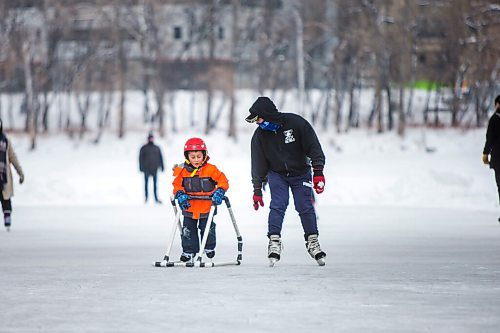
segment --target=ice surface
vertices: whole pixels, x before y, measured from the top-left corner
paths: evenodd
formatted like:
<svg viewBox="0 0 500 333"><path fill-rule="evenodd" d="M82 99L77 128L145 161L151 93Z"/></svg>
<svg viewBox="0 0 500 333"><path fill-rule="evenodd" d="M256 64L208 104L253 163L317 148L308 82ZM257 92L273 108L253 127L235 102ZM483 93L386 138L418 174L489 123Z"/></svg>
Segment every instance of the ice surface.
<svg viewBox="0 0 500 333"><path fill-rule="evenodd" d="M327 255L327 266L319 267L306 253L300 224L295 212L288 211L283 235L284 249L281 261L273 268L268 268L266 256L266 214L241 207L235 213L245 242L242 266L207 268L155 268L150 263L163 257L173 214L169 205L134 207L22 207L16 213L11 233L0 232L0 332L264 332L273 329L290 332L496 332L500 324L500 227L493 212L453 209L382 207L351 207L319 206L320 242ZM218 232L217 260L233 259L236 255L236 240L226 211L216 217ZM177 239L172 252L180 253Z"/></svg>

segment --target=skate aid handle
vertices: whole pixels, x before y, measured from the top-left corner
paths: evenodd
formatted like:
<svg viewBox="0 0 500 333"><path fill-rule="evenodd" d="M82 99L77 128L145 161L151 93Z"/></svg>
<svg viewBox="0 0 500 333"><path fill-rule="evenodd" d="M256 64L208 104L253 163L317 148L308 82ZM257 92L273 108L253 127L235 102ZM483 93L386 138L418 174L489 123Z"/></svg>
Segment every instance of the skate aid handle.
<svg viewBox="0 0 500 333"><path fill-rule="evenodd" d="M210 196L200 196L192 195L188 195L188 200L212 200L212 197Z"/></svg>
<svg viewBox="0 0 500 333"><path fill-rule="evenodd" d="M218 205L213 201L213 197L212 195L206 196L200 196L192 195L188 195L188 200L207 200L212 201L213 206L214 205ZM229 205L228 207L230 207L230 206L229 199L225 196L223 196L222 200L226 202L226 205Z"/></svg>

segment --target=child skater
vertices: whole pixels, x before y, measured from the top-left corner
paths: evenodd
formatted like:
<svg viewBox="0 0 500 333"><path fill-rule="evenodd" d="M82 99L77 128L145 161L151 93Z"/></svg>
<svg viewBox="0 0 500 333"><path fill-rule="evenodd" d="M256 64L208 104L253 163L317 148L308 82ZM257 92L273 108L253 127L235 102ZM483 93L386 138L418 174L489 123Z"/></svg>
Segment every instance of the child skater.
<svg viewBox="0 0 500 333"><path fill-rule="evenodd" d="M209 213L212 203L219 206L222 202L225 194L229 187L228 180L224 174L215 165L208 163L209 158L207 148L203 140L199 138L191 138L185 143L184 148L185 163L174 168L173 192L184 215L181 238L183 251L180 258L181 261L186 262L192 261L200 249L200 241L203 237L207 223ZM215 256L216 236L216 225L212 221L204 251L207 257L211 259ZM188 199L188 195L201 196L212 196L212 200L202 200ZM200 231L200 236L198 236L198 228Z"/></svg>

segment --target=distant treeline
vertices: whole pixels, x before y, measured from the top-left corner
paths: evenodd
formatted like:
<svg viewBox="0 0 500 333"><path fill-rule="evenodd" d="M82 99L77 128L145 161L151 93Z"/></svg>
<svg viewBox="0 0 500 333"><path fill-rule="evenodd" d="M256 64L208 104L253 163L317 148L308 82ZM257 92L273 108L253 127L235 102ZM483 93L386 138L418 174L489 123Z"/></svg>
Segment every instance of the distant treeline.
<svg viewBox="0 0 500 333"><path fill-rule="evenodd" d="M372 93L366 124L379 131L396 130L401 136L415 118L415 89L426 89L422 123L435 126L483 126L494 96L499 93L498 74L500 67L500 5L494 0L451 0L428 1L406 0L299 0L288 1L242 0L126 0L77 0L67 1L45 0L2 0L0 4L0 92L4 97L0 102L0 117L23 117L24 129L30 136L34 150L39 134L48 131L53 112L59 114L57 129L75 134L75 126L82 137L88 129L88 117L97 119L96 143L109 125L110 112L117 110L116 129L118 137L125 135L130 91L142 91L143 122L163 135L175 128L175 114L171 114L178 90L193 91L192 98L203 99L203 114L204 132L208 134L223 119L230 137L237 137L235 122L236 90L245 89L273 96L279 104L285 104L289 91L295 91L297 112L307 115L312 122L339 131L363 125L359 108L367 103L360 97L369 89ZM63 116L61 103L76 111L76 117ZM9 94L22 94L22 102L9 104Z"/></svg>

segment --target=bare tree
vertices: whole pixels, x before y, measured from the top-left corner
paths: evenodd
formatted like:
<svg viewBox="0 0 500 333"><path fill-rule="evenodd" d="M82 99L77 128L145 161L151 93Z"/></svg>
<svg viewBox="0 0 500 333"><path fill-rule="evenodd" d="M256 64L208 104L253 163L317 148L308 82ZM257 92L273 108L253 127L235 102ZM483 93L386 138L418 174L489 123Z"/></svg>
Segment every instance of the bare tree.
<svg viewBox="0 0 500 333"><path fill-rule="evenodd" d="M469 33L468 38L462 41L467 45L470 52L467 56L468 60L467 64L470 75L466 78L472 86L472 90L475 101L475 126L481 126L488 118L488 111L496 92L498 79L500 76L500 60L498 56L500 49L498 42L498 35L500 32L500 4L496 1L485 0L466 3L471 7L465 15L461 15ZM456 93L461 95L462 89L467 83L457 81L455 87ZM461 68L461 73L465 71L465 66Z"/></svg>

